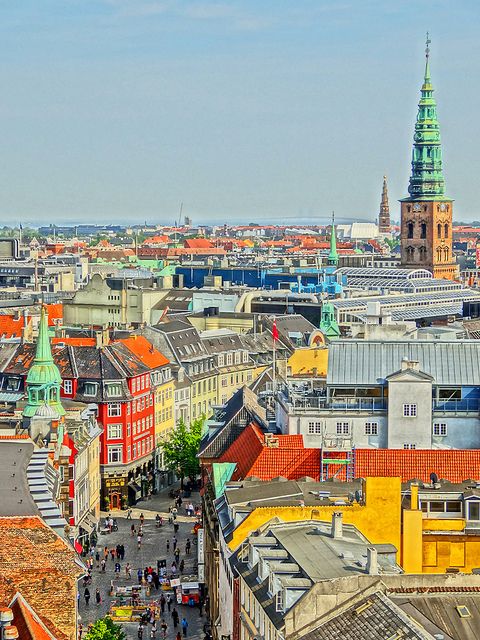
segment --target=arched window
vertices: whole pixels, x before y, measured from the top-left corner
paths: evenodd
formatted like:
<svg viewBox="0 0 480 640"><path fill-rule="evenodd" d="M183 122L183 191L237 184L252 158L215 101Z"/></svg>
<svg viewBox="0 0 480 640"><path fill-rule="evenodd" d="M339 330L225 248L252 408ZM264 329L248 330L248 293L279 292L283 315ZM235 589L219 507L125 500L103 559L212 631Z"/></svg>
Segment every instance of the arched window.
<svg viewBox="0 0 480 640"><path fill-rule="evenodd" d="M421 246L419 249L420 259L421 261L425 261L426 259L427 250L425 246Z"/></svg>
<svg viewBox="0 0 480 640"><path fill-rule="evenodd" d="M449 237L449 226L446 222L444 225L444 237L447 238Z"/></svg>
<svg viewBox="0 0 480 640"><path fill-rule="evenodd" d="M414 223L412 222L408 222L407 225L407 237L411 239L412 237L413 239L414 227Z"/></svg>
<svg viewBox="0 0 480 640"><path fill-rule="evenodd" d="M427 224L423 222L422 224L421 222L421 238L424 239L426 238L427 226Z"/></svg>
<svg viewBox="0 0 480 640"><path fill-rule="evenodd" d="M447 261L448 261L449 257L449 251L448 247L444 247L444 260Z"/></svg>
<svg viewBox="0 0 480 640"><path fill-rule="evenodd" d="M439 222L437 225L437 237L440 238L441 238L442 225Z"/></svg>
<svg viewBox="0 0 480 640"><path fill-rule="evenodd" d="M438 247L436 251L437 255L437 260L439 263L442 259L442 248L440 247Z"/></svg>
<svg viewBox="0 0 480 640"><path fill-rule="evenodd" d="M412 262L414 258L414 247L409 246L408 248L407 246L407 260L408 262Z"/></svg>

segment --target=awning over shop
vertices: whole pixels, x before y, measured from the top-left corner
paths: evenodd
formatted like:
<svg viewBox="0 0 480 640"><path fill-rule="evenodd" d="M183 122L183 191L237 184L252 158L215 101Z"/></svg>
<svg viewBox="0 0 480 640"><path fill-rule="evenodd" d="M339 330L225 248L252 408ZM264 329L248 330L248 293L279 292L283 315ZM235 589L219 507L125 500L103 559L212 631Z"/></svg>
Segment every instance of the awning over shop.
<svg viewBox="0 0 480 640"><path fill-rule="evenodd" d="M75 539L74 546L75 549L80 555L83 551L83 547L81 543L76 540Z"/></svg>

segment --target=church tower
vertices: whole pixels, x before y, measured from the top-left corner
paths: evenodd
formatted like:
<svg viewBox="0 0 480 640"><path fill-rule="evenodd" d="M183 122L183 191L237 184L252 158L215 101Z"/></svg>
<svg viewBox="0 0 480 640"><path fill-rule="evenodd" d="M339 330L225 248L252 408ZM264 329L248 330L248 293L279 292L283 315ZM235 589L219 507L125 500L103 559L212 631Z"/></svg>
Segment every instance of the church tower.
<svg viewBox="0 0 480 640"><path fill-rule="evenodd" d="M58 418L66 413L60 401L60 387L62 383L60 372L53 360L48 333L48 321L43 304L42 306L35 357L26 378L28 399L22 415L26 418L33 418L37 417L48 418Z"/></svg>
<svg viewBox="0 0 480 640"><path fill-rule="evenodd" d="M379 233L382 235L387 235L391 233L391 228L390 215L388 195L387 184L387 177L383 175L383 184L382 193L379 216Z"/></svg>
<svg viewBox="0 0 480 640"><path fill-rule="evenodd" d="M429 59L430 51L429 47L430 41L427 33L425 74L420 98L414 136L414 143L412 155L412 171L408 189L410 196L401 200L401 263L403 268L422 268L430 270L436 278L455 279L458 275L458 269L452 251L452 224L453 200L445 195L445 185L442 168L442 158L439 123L437 118L436 105L431 81Z"/></svg>

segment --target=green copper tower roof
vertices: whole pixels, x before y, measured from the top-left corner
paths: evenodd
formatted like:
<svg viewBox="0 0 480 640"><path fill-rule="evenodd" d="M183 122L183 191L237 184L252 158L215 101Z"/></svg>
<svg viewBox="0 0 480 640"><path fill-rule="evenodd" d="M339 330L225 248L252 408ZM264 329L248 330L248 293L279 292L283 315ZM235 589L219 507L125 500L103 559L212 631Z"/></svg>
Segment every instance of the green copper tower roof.
<svg viewBox="0 0 480 640"><path fill-rule="evenodd" d="M60 388L62 380L59 370L54 362L51 350L48 334L48 322L44 307L42 306L36 349L36 354L27 376L27 383L28 401L23 413L24 417L32 417L46 412L44 408L46 405L54 409L60 415L64 415L65 411L60 401Z"/></svg>
<svg viewBox="0 0 480 640"><path fill-rule="evenodd" d="M338 266L339 256L337 250L336 240L336 236L334 220L334 216L332 213L332 223L330 239L330 251L328 256L327 263L330 266Z"/></svg>
<svg viewBox="0 0 480 640"><path fill-rule="evenodd" d="M426 49L426 59L424 81L422 85L414 136L414 145L412 155L412 171L408 189L410 196L404 200L449 200L445 195L445 183L442 168L442 156L439 123L437 117L436 102L433 96L433 89L430 72L430 40L427 32Z"/></svg>
<svg viewBox="0 0 480 640"><path fill-rule="evenodd" d="M337 322L335 316L335 311L334 307L332 303L328 301L322 303L320 329L325 336L330 339L332 338L336 338L340 336L340 330Z"/></svg>

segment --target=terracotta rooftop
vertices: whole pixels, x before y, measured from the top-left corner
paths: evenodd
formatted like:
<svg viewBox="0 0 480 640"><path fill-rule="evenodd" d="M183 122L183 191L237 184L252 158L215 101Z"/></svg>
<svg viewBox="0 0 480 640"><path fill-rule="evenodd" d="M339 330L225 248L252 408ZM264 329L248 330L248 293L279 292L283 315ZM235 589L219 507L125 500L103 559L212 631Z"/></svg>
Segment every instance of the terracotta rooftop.
<svg viewBox="0 0 480 640"><path fill-rule="evenodd" d="M318 449L309 449L303 447L303 437L299 435L275 435L269 445L264 433L252 422L242 432L239 436L221 457L220 462L235 462L237 466L232 478L236 480L248 477L255 477L265 481L281 476L293 481L294 480L307 476L319 481L320 463L320 453Z"/></svg>
<svg viewBox="0 0 480 640"><path fill-rule="evenodd" d="M159 351L142 335L135 335L128 338L120 340L125 346L145 364L152 369L167 365L170 361Z"/></svg>
<svg viewBox="0 0 480 640"><path fill-rule="evenodd" d="M47 628L58 639L75 640L76 624L76 581L84 572L77 560L77 556L73 549L38 517L2 517L0 521L0 538L2 542L0 546L0 602L9 603L19 591Z"/></svg>
<svg viewBox="0 0 480 640"><path fill-rule="evenodd" d="M13 623L17 629L21 640L55 640L55 636L49 632L47 628L33 609L27 602L18 592L9 606L12 610L14 617Z"/></svg>

